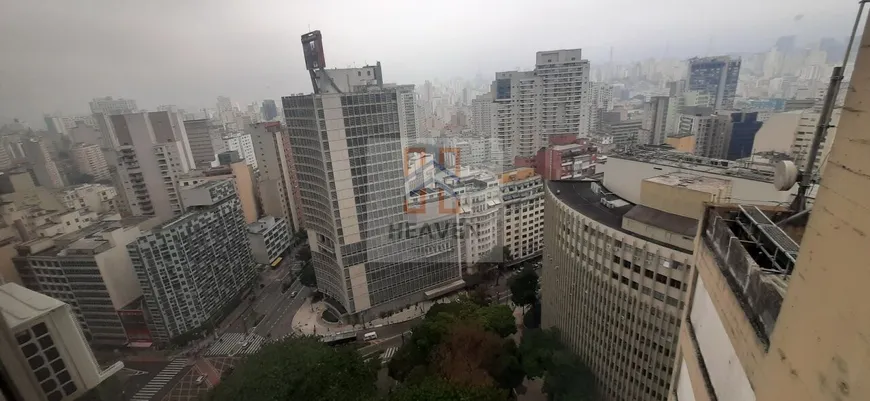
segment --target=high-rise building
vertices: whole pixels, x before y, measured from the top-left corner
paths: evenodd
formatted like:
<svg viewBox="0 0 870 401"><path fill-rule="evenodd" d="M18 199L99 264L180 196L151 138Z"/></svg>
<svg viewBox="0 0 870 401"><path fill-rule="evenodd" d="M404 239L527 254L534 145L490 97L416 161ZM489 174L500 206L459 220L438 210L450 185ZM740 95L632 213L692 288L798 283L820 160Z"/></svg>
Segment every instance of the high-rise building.
<svg viewBox="0 0 870 401"><path fill-rule="evenodd" d="M210 166L215 159L215 155L225 151L225 144L217 127L211 127L211 119L199 119L195 120L187 120L183 122L189 143L195 166L200 168Z"/></svg>
<svg viewBox="0 0 870 401"><path fill-rule="evenodd" d="M689 66L687 82L688 90L705 92L711 97L709 106L716 110L728 110L733 108L736 92L741 63L741 59L733 59L727 55L715 57L693 58L689 60Z"/></svg>
<svg viewBox="0 0 870 401"><path fill-rule="evenodd" d="M288 249L291 243L290 238L290 231L287 223L284 219L271 216L264 216L264 217L247 225L247 233L251 248L253 258L255 262L263 265L274 265L278 263L277 259Z"/></svg>
<svg viewBox="0 0 870 401"><path fill-rule="evenodd" d="M54 136L64 135L64 136L68 135L67 128L64 123L62 117L56 116L46 115L44 118L48 132Z"/></svg>
<svg viewBox="0 0 870 401"><path fill-rule="evenodd" d="M48 144L45 139L37 138L30 138L22 141L22 145L27 158L32 167L36 179L39 185L48 188L62 188L64 184L59 171L54 161L48 148Z"/></svg>
<svg viewBox="0 0 870 401"><path fill-rule="evenodd" d="M541 51L536 54L536 63L534 71L524 71L498 72L492 86L496 111L496 136L502 155L502 163L504 167L512 166L515 157L532 157L539 148L548 144L550 135L584 135L588 133L589 96L586 92L589 88L589 62L582 59L580 48L571 50Z"/></svg>
<svg viewBox="0 0 870 401"><path fill-rule="evenodd" d="M235 152L231 153L236 157L223 162L220 166L202 170L192 170L187 174L180 176L178 180L178 186L182 189L198 185L207 181L211 181L229 179L233 179L238 196L241 203L242 210L247 224L253 223L257 220L259 215L257 201L255 173L252 168L239 158ZM226 154L226 152L218 155L219 157Z"/></svg>
<svg viewBox="0 0 870 401"><path fill-rule="evenodd" d="M71 150L71 155L74 163L79 172L90 175L96 180L109 180L111 177L104 155L100 146L95 144L78 143Z"/></svg>
<svg viewBox="0 0 870 401"><path fill-rule="evenodd" d="M256 276L255 265L251 252L240 202L231 180L206 182L182 191L187 213L146 232L127 247L142 290L147 311L151 318L147 324L155 342L165 342L179 335L207 324L218 312L249 286Z"/></svg>
<svg viewBox="0 0 870 401"><path fill-rule="evenodd" d="M701 399L774 401L781 400L869 399L870 392L863 379L870 374L870 366L866 362L870 346L866 340L870 327L866 300L870 271L861 268L870 257L866 234L870 229L870 218L866 209L870 180L866 175L855 173L870 170L870 160L867 156L866 128L870 122L865 111L870 88L866 85L870 64L866 49L870 41L864 38L860 45L855 70L830 155L830 159L811 209L797 215L785 209L751 205L711 205L706 208L695 246L695 268L690 285L687 310L682 324L671 400Z"/></svg>
<svg viewBox="0 0 870 401"><path fill-rule="evenodd" d="M177 114L166 112L141 113L116 115L110 117L114 137L112 141L118 143L116 150L118 157L117 172L120 186L118 190L123 193L122 199L126 202L125 208L134 216L155 215L167 220L183 211L177 184L179 175L188 172L193 164L193 160L183 123Z"/></svg>
<svg viewBox="0 0 870 401"><path fill-rule="evenodd" d="M84 333L70 309L68 304L12 283L0 285L0 309L3 313L0 329L0 377L4 385L0 389L0 399L7 401L74 401L125 367L118 361L103 370L86 341Z"/></svg>
<svg viewBox="0 0 870 401"><path fill-rule="evenodd" d="M228 151L235 151L243 158L248 165L255 169L258 167L256 154L255 154L251 135L247 133L236 133L224 138L225 146Z"/></svg>
<svg viewBox="0 0 870 401"><path fill-rule="evenodd" d="M613 88L610 84L599 82L590 82L589 87L589 92L588 133L595 133L602 130L602 113L611 111L613 107Z"/></svg>
<svg viewBox="0 0 870 401"><path fill-rule="evenodd" d="M714 112L708 107L691 106L683 108L680 115L679 130L677 136L681 137L694 136L694 148L693 153L698 156L712 158L725 159L729 150L732 130L732 123L730 115L721 115Z"/></svg>
<svg viewBox="0 0 870 401"><path fill-rule="evenodd" d="M503 208L502 230L500 243L508 252L510 258L516 260L529 258L541 252L543 248L544 230L544 196L542 179L532 168L520 168L504 172L500 178L500 186Z"/></svg>
<svg viewBox="0 0 870 401"><path fill-rule="evenodd" d="M472 100L472 133L477 138L492 138L494 135L495 108L491 92L478 96Z"/></svg>
<svg viewBox="0 0 870 401"><path fill-rule="evenodd" d="M404 93L413 93L413 86L384 85L379 66L345 70L321 70L313 76L316 94L283 97L283 103L298 180L301 202L319 290L339 303L350 314L364 320L372 319L381 311L402 307L453 288L461 282L456 237L443 238L425 234L432 231L427 214L405 213L405 206L409 196L406 189L404 160L408 126L401 115L413 110L402 108ZM440 224L455 224L456 212L438 215L436 210L434 220L445 220ZM352 80L361 82L351 87L341 86ZM430 207L439 203L427 202Z"/></svg>
<svg viewBox="0 0 870 401"><path fill-rule="evenodd" d="M258 166L257 185L259 200L264 214L275 217L283 218L285 222L292 223L293 219L292 207L293 201L287 187L287 181L285 177L288 168L284 154L284 142L288 139L280 122L269 122L253 124L246 127L246 133L250 136ZM287 225L290 234L294 233L294 227Z"/></svg>
<svg viewBox="0 0 870 401"><path fill-rule="evenodd" d="M667 136L668 116L670 97L666 96L652 96L649 101L644 104L643 129L648 132L648 145L659 145L664 144Z"/></svg>
<svg viewBox="0 0 870 401"><path fill-rule="evenodd" d="M731 182L727 180L686 174L668 174L633 182L635 187L640 187L640 203L632 204L596 181L550 181L546 183L544 250L541 283L542 305L542 327L559 329L561 340L583 360L596 377L600 395L603 400L657 401L667 399L681 320L692 261L692 243L703 203L730 197Z"/></svg>
<svg viewBox="0 0 870 401"><path fill-rule="evenodd" d="M74 143L95 144L102 147L103 141L103 135L97 128L81 123L77 123L74 127L67 129L69 135L69 139Z"/></svg>
<svg viewBox="0 0 870 401"><path fill-rule="evenodd" d="M89 342L100 345L123 346L129 342L118 312L137 300L142 294L128 254L126 246L140 235L140 224L149 225L148 219L139 217L115 221L99 222L71 233L53 238L40 238L18 245L18 255L13 260L23 284L30 289L64 301L71 305Z"/></svg>
<svg viewBox="0 0 870 401"><path fill-rule="evenodd" d="M105 97L101 98L94 98L90 103L91 114L95 114L99 113L111 116L112 115L125 114L134 113L138 111L135 100L119 98L120 99L114 99L111 97Z"/></svg>
<svg viewBox="0 0 870 401"><path fill-rule="evenodd" d="M275 101L270 99L266 99L268 100L263 100L262 105L262 112L263 120L268 122L274 120L278 117L278 112Z"/></svg>
<svg viewBox="0 0 870 401"><path fill-rule="evenodd" d="M750 156L752 152L755 137L757 133L761 128L763 124L758 118L758 112L731 112L732 128L730 142L726 158L729 160L736 160Z"/></svg>

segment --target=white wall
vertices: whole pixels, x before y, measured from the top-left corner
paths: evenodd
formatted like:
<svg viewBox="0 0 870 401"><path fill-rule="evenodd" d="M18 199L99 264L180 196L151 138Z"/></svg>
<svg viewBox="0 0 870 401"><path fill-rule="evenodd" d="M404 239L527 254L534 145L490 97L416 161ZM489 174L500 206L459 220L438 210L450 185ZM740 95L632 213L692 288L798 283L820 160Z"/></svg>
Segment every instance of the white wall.
<svg viewBox="0 0 870 401"><path fill-rule="evenodd" d="M115 309L120 309L142 295L142 291L126 246L137 238L141 232L138 226L134 226L115 230L104 234L104 239L108 239L114 246L109 250L94 256L97 263Z"/></svg>
<svg viewBox="0 0 870 401"><path fill-rule="evenodd" d="M771 183L693 170L687 164L682 168L666 165L629 160L611 156L603 166L604 176L604 186L610 191L631 203L640 203L640 196L641 180L674 172L681 172L722 179L730 179L732 183L732 190L731 199L723 199L723 202L758 203L784 202L790 199L790 191L777 191Z"/></svg>
<svg viewBox="0 0 870 401"><path fill-rule="evenodd" d="M690 318L695 331L696 338L714 390L719 401L755 401L755 394L723 324L702 280L698 277Z"/></svg>
<svg viewBox="0 0 870 401"><path fill-rule="evenodd" d="M693 388L693 384L690 378L685 360L682 360L677 386L677 399L680 401L694 401L695 399Z"/></svg>

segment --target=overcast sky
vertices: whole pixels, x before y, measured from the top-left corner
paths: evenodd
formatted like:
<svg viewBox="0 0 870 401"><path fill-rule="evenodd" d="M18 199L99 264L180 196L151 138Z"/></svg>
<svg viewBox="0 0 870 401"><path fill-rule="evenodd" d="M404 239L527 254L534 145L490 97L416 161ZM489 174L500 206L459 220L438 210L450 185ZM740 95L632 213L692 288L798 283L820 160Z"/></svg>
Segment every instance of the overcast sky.
<svg viewBox="0 0 870 401"><path fill-rule="evenodd" d="M315 28L323 32L327 67L344 67L382 61L386 81L417 84L428 78L472 77L479 72L489 80L494 71L532 68L535 51L579 47L593 63L606 61L612 45L616 61L631 61L649 57L706 55L712 38L712 53L763 51L780 35L797 34L801 42L825 37L846 38L857 8L857 0L518 0L481 1L471 0L305 0L0 0L0 124L19 116L40 129L42 113L61 112L69 115L88 112L88 100L98 96L134 98L142 108L154 109L161 104L175 104L183 108L214 107L216 97L223 94L241 103L311 90L302 58L300 35Z"/></svg>

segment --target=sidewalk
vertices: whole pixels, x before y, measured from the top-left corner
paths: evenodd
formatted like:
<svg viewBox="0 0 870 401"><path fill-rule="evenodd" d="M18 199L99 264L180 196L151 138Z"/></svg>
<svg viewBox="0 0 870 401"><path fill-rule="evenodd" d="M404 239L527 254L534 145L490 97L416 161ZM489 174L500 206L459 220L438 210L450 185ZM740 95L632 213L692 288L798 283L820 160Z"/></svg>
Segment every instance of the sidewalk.
<svg viewBox="0 0 870 401"><path fill-rule="evenodd" d="M439 299L435 301L424 301L405 309L385 318L377 318L365 323L365 325L350 325L339 323L330 323L322 319L322 313L327 307L322 301L311 305L310 298L306 298L305 302L298 310L292 321L292 326L295 333L307 335L326 335L375 327L405 322L423 316L434 303L445 303L457 299L461 294L456 294L449 297Z"/></svg>

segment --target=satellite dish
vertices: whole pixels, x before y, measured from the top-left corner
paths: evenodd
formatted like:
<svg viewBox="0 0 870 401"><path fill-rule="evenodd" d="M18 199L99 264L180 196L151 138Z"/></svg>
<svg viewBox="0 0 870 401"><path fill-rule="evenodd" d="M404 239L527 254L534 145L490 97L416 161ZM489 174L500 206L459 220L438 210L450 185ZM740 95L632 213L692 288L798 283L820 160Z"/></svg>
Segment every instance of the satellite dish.
<svg viewBox="0 0 870 401"><path fill-rule="evenodd" d="M791 189L797 181L798 177L798 170L794 162L788 160L778 161L775 165L774 182L775 188L780 191L785 191Z"/></svg>

